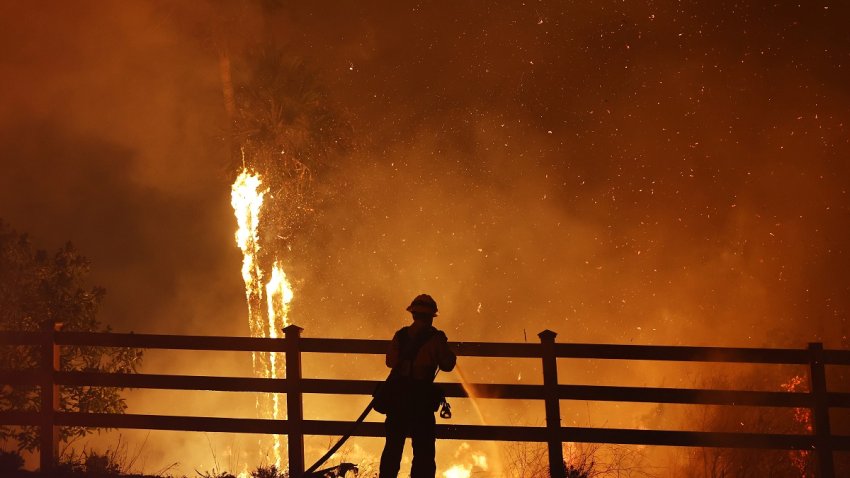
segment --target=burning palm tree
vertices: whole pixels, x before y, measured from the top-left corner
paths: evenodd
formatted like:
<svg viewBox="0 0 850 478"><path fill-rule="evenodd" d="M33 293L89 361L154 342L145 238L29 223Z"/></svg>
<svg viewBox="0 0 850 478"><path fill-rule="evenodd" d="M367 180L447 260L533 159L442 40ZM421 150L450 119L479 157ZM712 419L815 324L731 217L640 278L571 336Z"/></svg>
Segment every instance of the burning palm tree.
<svg viewBox="0 0 850 478"><path fill-rule="evenodd" d="M313 180L328 163L332 154L344 150L347 127L327 105L327 96L314 75L301 61L291 60L279 50L261 49L257 54L248 56L244 68L232 70L229 56L220 57L225 106L230 116L234 143L239 149L240 171L232 186L231 202L237 221L236 242L243 254L242 274L245 285L251 336L278 338L281 329L288 325L289 304L295 294L284 271L285 252L291 250L291 239L296 231L303 227L313 208ZM269 378L284 377L283 358L274 353L252 354L254 374ZM278 395L271 394L257 399L258 413L278 419L284 418ZM281 467L284 446L281 437L274 435L272 449L275 466Z"/></svg>

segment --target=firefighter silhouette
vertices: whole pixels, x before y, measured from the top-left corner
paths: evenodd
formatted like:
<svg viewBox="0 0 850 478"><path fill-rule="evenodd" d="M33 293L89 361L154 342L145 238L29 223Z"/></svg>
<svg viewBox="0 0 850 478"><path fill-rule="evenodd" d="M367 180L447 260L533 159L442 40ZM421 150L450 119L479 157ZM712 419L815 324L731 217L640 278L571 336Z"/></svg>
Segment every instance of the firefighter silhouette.
<svg viewBox="0 0 850 478"><path fill-rule="evenodd" d="M380 478L396 478L400 468L400 462L406 438L412 438L413 457L410 478L434 478L436 473L435 452L435 412L444 398L439 388L433 382L437 371L451 371L456 363L456 356L448 347L446 334L432 326L432 322L438 311L436 301L426 293L415 297L406 310L411 313L413 321L411 325L402 328L395 333L386 356L386 365L393 370L388 383L394 383L395 403L386 410L386 441L380 464Z"/></svg>

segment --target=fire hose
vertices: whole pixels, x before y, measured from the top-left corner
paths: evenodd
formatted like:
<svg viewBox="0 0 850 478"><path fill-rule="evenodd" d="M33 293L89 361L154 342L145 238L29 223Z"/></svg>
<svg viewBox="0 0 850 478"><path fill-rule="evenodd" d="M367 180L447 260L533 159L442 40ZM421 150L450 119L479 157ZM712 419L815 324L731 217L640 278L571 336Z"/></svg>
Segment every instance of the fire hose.
<svg viewBox="0 0 850 478"><path fill-rule="evenodd" d="M310 477L314 473L316 469L327 461L350 437L359 425L365 420L366 416L373 410L374 398L373 398L351 427L346 434L341 437L326 453L309 468L305 472L305 477Z"/></svg>
<svg viewBox="0 0 850 478"><path fill-rule="evenodd" d="M321 476L319 475L314 475L315 471L331 457L352 435L357 428L365 419L374 407L374 397L352 425L350 429L318 460L304 472L304 477ZM446 419L451 418L451 407L447 401L443 400L440 412L440 417ZM384 382L388 380L392 374L391 373ZM440 372L438 368L435 377Z"/></svg>

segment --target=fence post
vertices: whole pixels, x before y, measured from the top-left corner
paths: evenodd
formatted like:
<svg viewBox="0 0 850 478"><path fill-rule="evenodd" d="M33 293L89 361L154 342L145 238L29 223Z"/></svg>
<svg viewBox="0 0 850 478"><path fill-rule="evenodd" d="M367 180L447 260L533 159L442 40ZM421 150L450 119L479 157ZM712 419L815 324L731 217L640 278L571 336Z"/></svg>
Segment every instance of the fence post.
<svg viewBox="0 0 850 478"><path fill-rule="evenodd" d="M59 386L55 384L54 373L60 369L60 348L56 341L56 332L60 331L63 325L61 322L47 321L42 323L43 339L41 347L40 413L41 417L40 430L40 470L42 474L52 472L58 460L59 454L59 427L55 425L55 412L60 410L60 403Z"/></svg>
<svg viewBox="0 0 850 478"><path fill-rule="evenodd" d="M304 472L304 444L302 423L303 419L303 405L300 381L302 377L300 350L300 335L303 329L295 325L290 325L284 328L286 347L286 362L285 367L287 386L287 420L289 427L288 440L289 478L301 478Z"/></svg>
<svg viewBox="0 0 850 478"><path fill-rule="evenodd" d="M813 430L815 435L816 451L819 471L818 478L835 478L835 473L833 457L831 428L830 423L828 393L825 370L823 343L809 343L810 377L810 388L813 400Z"/></svg>
<svg viewBox="0 0 850 478"><path fill-rule="evenodd" d="M556 333L547 329L538 334L541 341L542 353L542 360L546 422L548 434L548 450L550 478L565 478L565 470L562 447L561 432L560 407L558 392L558 382L557 363L555 351L555 341Z"/></svg>

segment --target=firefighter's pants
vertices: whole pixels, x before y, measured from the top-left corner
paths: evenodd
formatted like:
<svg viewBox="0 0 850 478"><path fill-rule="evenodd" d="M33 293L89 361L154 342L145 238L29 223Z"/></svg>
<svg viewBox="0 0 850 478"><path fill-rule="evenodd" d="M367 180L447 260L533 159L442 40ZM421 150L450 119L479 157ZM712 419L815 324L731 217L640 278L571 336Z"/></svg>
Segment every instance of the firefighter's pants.
<svg viewBox="0 0 850 478"><path fill-rule="evenodd" d="M386 443L381 457L379 478L397 478L406 437L412 437L413 459L411 469L411 478L434 478L436 473L435 452L435 419L433 411L427 410L410 411L388 414L385 424L386 432Z"/></svg>

